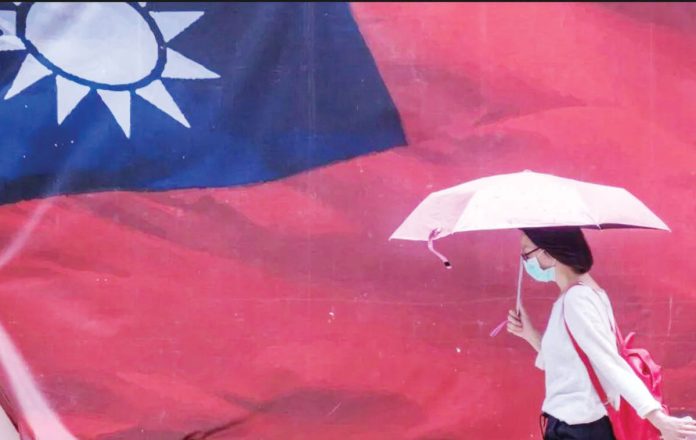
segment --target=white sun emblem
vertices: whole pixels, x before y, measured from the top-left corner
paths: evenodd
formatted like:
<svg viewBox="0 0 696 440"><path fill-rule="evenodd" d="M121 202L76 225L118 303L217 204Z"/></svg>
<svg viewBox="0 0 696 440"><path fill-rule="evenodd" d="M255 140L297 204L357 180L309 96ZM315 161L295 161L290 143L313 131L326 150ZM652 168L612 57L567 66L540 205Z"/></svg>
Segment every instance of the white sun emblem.
<svg viewBox="0 0 696 440"><path fill-rule="evenodd" d="M205 13L197 11L145 11L146 2L134 3L117 2L113 3L90 2L78 3L35 3L15 2L17 10L0 10L0 51L24 50L28 53L4 98L11 99L39 80L50 75L55 75L57 95L57 121L60 125L86 95L94 88L127 137L131 134L131 98L133 92L186 127L190 127L189 122L163 84L160 78L187 79L207 79L220 78L217 74L168 47L167 43L201 17Z"/></svg>

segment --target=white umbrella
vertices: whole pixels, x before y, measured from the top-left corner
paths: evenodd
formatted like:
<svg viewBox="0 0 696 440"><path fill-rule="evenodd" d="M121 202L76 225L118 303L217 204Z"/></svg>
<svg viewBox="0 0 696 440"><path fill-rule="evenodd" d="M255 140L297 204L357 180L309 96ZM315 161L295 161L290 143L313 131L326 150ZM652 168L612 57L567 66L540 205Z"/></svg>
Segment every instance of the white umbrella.
<svg viewBox="0 0 696 440"><path fill-rule="evenodd" d="M459 232L470 231L560 226L574 226L597 229L618 228L646 228L670 231L669 227L639 200L624 188L591 183L528 170L520 172L483 177L432 193L426 197L388 239L427 241L429 249L441 259L447 268L451 268L450 261L434 249L433 240ZM519 313L522 262L520 258L517 295L517 309Z"/></svg>
<svg viewBox="0 0 696 440"><path fill-rule="evenodd" d="M669 230L666 224L647 208L643 203L624 188L591 183L528 170L520 172L483 177L432 193L425 198L392 235L389 239L428 240L432 231L439 230L437 238L464 231L505 229L529 227L558 226L575 226L595 228L636 227Z"/></svg>

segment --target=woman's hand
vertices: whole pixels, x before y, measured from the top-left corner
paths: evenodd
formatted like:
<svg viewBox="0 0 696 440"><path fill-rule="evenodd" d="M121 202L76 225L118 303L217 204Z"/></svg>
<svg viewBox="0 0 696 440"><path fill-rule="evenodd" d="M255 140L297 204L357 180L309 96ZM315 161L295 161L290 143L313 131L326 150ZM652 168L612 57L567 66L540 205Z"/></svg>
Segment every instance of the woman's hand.
<svg viewBox="0 0 696 440"><path fill-rule="evenodd" d="M509 310L507 327L507 331L527 341L531 344L538 350L538 346L540 338L539 332L534 328L528 315L524 307L520 305L520 315L518 316L514 310Z"/></svg>
<svg viewBox="0 0 696 440"><path fill-rule="evenodd" d="M666 440L691 440L696 439L696 422L690 417L674 417L667 415L663 410L656 410L649 413L646 417L661 433L661 439Z"/></svg>

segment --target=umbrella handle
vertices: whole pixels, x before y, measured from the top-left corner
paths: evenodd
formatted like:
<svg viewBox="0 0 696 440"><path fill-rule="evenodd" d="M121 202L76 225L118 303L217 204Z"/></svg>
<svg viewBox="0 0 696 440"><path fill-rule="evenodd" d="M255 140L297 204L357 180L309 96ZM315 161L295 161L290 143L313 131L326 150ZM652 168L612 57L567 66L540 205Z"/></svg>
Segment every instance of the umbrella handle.
<svg viewBox="0 0 696 440"><path fill-rule="evenodd" d="M434 249L433 239L440 233L440 229L435 229L431 231L428 240L428 249L440 259L443 263L447 269L451 269L451 264L448 258L447 258L442 254Z"/></svg>
<svg viewBox="0 0 696 440"><path fill-rule="evenodd" d="M518 315L520 315L521 309L521 302L522 304L521 296L521 292L523 269L522 270L524 263L522 257L520 257L518 275L517 283L516 302L516 311Z"/></svg>
<svg viewBox="0 0 696 440"><path fill-rule="evenodd" d="M521 297L522 270L523 261L520 257L520 262L518 275L517 286L517 301L516 310L519 316L520 315ZM507 323L508 319L505 320L490 332L489 336L493 337L497 335L501 331L503 326Z"/></svg>

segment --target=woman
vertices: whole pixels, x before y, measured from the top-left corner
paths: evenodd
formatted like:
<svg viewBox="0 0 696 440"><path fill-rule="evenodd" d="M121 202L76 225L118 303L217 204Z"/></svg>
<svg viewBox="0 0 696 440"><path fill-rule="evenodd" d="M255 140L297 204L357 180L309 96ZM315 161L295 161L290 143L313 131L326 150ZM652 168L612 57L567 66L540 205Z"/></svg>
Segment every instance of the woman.
<svg viewBox="0 0 696 440"><path fill-rule="evenodd" d="M660 432L664 440L696 439L696 423L690 417L680 418L667 415L645 385L618 352L615 337L609 324L614 322L613 311L608 296L589 274L594 259L580 227L555 227L551 228L522 228L521 248L525 269L536 281L555 282L560 289L560 295L554 304L543 338L533 326L523 306L518 316L512 309L509 313L507 328L509 332L524 339L539 352L534 365L545 371L545 383L546 393L540 417L544 440L569 439L615 440L608 415L593 386L586 368L573 346L561 315L561 302L564 298L565 319L577 342L590 359L610 402L616 407L621 396L633 407L641 418L647 418Z"/></svg>

